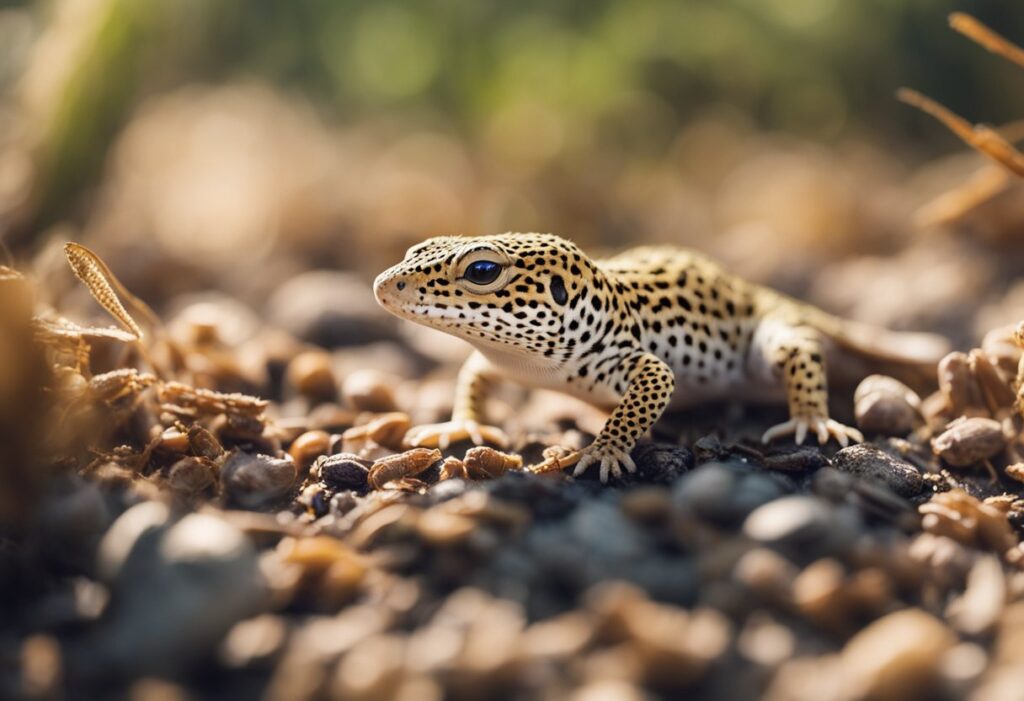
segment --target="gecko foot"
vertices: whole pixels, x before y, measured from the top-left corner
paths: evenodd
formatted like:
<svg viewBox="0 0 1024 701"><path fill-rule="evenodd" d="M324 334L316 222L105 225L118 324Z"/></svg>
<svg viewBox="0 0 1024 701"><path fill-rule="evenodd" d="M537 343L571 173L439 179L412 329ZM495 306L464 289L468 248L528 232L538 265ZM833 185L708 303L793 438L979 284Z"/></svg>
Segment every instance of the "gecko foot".
<svg viewBox="0 0 1024 701"><path fill-rule="evenodd" d="M418 426L414 427L407 432L404 439L405 443L412 447L422 447L447 449L451 444L468 438L477 445L490 444L503 448L508 446L509 440L506 434L499 428L485 425L469 420L453 420L448 422Z"/></svg>
<svg viewBox="0 0 1024 701"><path fill-rule="evenodd" d="M573 476L581 476L589 466L596 463L600 465L599 477L602 483L607 482L609 474L616 478L621 477L623 467L630 473L637 471L635 464L627 451L613 446L592 444L583 450L573 472Z"/></svg>
<svg viewBox="0 0 1024 701"><path fill-rule="evenodd" d="M777 425L767 430L762 437L762 443L768 443L777 438L792 434L797 444L802 444L809 431L813 431L817 436L819 444L825 444L833 436L842 447L847 447L851 439L856 442L863 442L863 435L857 430L825 417L817 416L797 416L783 423Z"/></svg>

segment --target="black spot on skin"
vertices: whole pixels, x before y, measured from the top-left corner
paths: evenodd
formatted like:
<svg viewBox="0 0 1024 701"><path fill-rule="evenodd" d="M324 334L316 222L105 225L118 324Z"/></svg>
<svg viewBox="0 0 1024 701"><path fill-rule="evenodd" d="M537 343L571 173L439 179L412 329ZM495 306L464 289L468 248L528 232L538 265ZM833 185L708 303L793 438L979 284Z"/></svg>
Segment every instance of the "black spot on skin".
<svg viewBox="0 0 1024 701"><path fill-rule="evenodd" d="M560 305L566 304L568 300L568 294L563 279L559 276L555 275L551 280L550 287L554 301Z"/></svg>

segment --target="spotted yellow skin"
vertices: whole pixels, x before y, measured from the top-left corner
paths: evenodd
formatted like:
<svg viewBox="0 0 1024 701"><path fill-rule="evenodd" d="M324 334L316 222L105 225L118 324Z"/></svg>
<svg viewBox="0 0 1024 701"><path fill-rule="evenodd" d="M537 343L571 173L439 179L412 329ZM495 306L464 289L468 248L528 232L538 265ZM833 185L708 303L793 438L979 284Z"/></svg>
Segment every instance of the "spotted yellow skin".
<svg viewBox="0 0 1024 701"><path fill-rule="evenodd" d="M569 240L549 234L505 234L479 237L434 237L410 249L404 260L378 276L373 288L380 304L398 316L459 336L477 348L459 374L452 422L416 428L406 437L409 444L446 446L450 440L507 442L501 430L484 425L483 408L489 384L498 378L566 392L611 411L607 423L576 465L576 475L597 463L603 479L635 468L629 455L636 443L667 409L719 398L788 401L790 420L765 432L765 442L790 433L801 443L809 430L823 443L834 437L842 444L863 438L857 431L829 419L826 356L839 345L901 361L900 335L853 325L773 291L732 276L714 262L690 250L668 247L640 247L606 260L592 260ZM500 265L500 277L487 285L473 282L470 267L481 260ZM928 360L940 358L945 346L928 336ZM919 353L907 362L920 362Z"/></svg>

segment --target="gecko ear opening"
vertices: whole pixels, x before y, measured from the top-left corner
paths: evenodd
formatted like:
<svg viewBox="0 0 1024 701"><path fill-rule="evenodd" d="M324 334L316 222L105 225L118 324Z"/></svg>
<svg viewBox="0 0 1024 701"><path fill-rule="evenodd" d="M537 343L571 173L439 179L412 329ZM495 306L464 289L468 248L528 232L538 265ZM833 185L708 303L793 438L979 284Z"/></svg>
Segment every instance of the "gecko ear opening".
<svg viewBox="0 0 1024 701"><path fill-rule="evenodd" d="M456 284L467 291L476 294L483 294L492 293L501 289L508 283L511 277L510 269L511 265L506 255L502 252L490 247L478 247L467 252L460 256L455 265L454 276Z"/></svg>

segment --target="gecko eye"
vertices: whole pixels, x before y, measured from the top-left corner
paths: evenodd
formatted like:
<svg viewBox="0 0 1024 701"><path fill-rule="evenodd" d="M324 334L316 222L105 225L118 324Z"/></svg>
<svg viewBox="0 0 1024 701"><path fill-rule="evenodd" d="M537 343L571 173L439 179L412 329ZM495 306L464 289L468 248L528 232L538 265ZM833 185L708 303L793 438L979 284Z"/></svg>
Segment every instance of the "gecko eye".
<svg viewBox="0 0 1024 701"><path fill-rule="evenodd" d="M470 264L466 269L464 273L465 279L473 284L482 285L486 285L496 281L502 270L502 266L498 263L487 260L480 260Z"/></svg>

